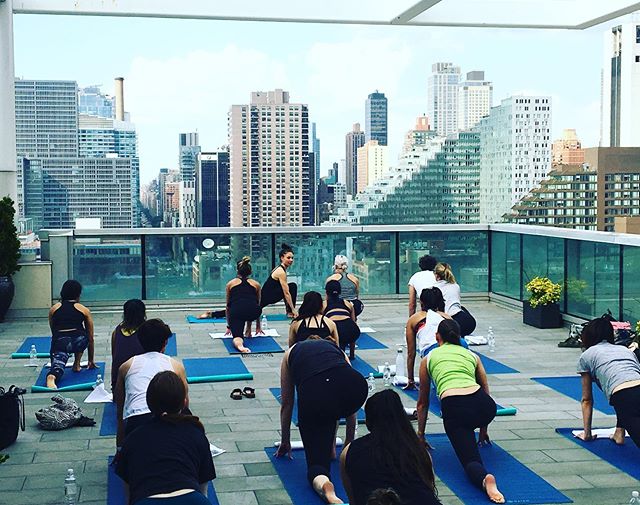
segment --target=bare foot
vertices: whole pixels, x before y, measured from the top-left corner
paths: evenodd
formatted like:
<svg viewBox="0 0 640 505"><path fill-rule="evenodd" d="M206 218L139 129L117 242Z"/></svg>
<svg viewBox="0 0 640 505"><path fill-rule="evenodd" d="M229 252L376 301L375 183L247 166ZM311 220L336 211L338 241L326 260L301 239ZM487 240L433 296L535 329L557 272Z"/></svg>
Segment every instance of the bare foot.
<svg viewBox="0 0 640 505"><path fill-rule="evenodd" d="M490 500L495 503L505 503L505 499L501 492L498 490L495 477L491 474L487 474L483 482L483 486L486 493Z"/></svg>
<svg viewBox="0 0 640 505"><path fill-rule="evenodd" d="M211 317L211 312L205 312L197 316L197 319L210 319Z"/></svg>
<svg viewBox="0 0 640 505"><path fill-rule="evenodd" d="M624 428L622 428L616 427L614 434L612 434L609 438L618 445L623 445L625 442L625 438L626 432Z"/></svg>
<svg viewBox="0 0 640 505"><path fill-rule="evenodd" d="M322 496L327 503L334 504L340 504L345 503L341 499L337 497L333 483L328 480L322 485Z"/></svg>
<svg viewBox="0 0 640 505"><path fill-rule="evenodd" d="M75 372L80 372L81 370L81 364L78 360L77 362L74 362L72 369Z"/></svg>
<svg viewBox="0 0 640 505"><path fill-rule="evenodd" d="M57 389L57 386L55 381L56 379L54 375L50 374L48 376L47 374L46 382L47 388L53 389Z"/></svg>

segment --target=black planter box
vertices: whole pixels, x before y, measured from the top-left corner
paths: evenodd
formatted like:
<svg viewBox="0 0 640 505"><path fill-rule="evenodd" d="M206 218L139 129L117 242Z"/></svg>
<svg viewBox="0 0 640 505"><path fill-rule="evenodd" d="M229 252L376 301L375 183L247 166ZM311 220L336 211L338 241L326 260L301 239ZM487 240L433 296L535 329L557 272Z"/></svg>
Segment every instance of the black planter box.
<svg viewBox="0 0 640 505"><path fill-rule="evenodd" d="M563 326L562 316L558 304L549 304L532 308L527 300L523 304L523 323L539 328L559 328Z"/></svg>

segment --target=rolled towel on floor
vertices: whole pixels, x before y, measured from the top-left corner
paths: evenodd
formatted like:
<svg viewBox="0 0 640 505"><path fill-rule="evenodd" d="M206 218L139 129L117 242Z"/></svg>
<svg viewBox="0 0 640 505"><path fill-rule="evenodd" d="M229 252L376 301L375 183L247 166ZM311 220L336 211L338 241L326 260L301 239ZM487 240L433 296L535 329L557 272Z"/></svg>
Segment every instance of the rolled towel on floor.
<svg viewBox="0 0 640 505"><path fill-rule="evenodd" d="M512 407L508 407L510 408L498 408L496 412L496 416L505 416L514 415L517 413L517 409Z"/></svg>

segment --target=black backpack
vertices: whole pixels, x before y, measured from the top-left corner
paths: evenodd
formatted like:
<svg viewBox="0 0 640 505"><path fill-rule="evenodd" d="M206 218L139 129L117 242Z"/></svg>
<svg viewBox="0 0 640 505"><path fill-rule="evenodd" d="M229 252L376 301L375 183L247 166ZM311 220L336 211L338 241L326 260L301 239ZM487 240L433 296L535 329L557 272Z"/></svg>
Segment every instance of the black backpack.
<svg viewBox="0 0 640 505"><path fill-rule="evenodd" d="M4 449L14 443L17 439L19 428L23 431L25 430L25 424L24 401L22 395L27 391L12 384L8 391L0 386L0 450Z"/></svg>

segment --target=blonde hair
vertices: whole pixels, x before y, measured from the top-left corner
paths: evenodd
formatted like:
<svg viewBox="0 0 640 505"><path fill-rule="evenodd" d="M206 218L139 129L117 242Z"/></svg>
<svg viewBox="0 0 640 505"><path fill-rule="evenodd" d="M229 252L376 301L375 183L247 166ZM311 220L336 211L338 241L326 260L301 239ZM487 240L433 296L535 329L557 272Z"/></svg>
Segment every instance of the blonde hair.
<svg viewBox="0 0 640 505"><path fill-rule="evenodd" d="M348 258L345 256L340 254L335 256L334 263L334 268L336 269L347 270L348 266Z"/></svg>
<svg viewBox="0 0 640 505"><path fill-rule="evenodd" d="M252 268L250 264L250 262L251 258L248 256L244 256L237 264L237 271L241 276L246 277L252 273Z"/></svg>
<svg viewBox="0 0 640 505"><path fill-rule="evenodd" d="M448 283L455 284L456 280L454 275L449 264L445 263L438 263L434 270L435 275L444 280Z"/></svg>

